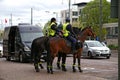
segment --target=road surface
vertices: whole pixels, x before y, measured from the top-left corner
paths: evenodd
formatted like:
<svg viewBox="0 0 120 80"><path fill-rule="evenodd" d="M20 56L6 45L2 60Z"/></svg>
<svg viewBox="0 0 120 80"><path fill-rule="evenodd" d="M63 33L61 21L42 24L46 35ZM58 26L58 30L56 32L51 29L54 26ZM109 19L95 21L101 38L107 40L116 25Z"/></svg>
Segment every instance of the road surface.
<svg viewBox="0 0 120 80"><path fill-rule="evenodd" d="M12 61L6 61L6 59L4 58L0 58L0 80L118 80L118 53L114 52L110 58L111 59L100 58L90 59L86 58L82 58L81 60L81 64L83 71L83 73L78 72L78 71L75 73L72 72L72 57L67 57L67 61L66 65L67 69L67 72L63 72L63 71L57 69L56 64L56 58L54 61L54 74L48 74L46 68L46 63L43 63L44 67L45 68L39 71L41 72L35 72L34 67L32 63L20 63Z"/></svg>

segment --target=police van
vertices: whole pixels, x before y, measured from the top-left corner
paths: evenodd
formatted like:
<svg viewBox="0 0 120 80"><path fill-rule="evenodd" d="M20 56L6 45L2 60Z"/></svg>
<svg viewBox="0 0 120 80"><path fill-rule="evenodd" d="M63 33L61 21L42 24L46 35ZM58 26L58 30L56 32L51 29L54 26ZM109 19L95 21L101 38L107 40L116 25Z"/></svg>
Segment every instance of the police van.
<svg viewBox="0 0 120 80"><path fill-rule="evenodd" d="M16 26L13 26L5 27L4 31L3 44L3 56L7 58L5 59L9 61L11 60L15 60L21 62L25 62L31 59L31 48L30 50L32 42L35 38L43 36L42 30L39 26L35 26L27 24L20 24Z"/></svg>

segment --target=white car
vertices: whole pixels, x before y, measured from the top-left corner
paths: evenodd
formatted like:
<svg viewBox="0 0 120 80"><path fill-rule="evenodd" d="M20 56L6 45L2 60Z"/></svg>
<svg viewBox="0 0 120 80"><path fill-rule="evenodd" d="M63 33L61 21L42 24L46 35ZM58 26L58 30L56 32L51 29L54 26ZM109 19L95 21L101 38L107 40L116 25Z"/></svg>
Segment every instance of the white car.
<svg viewBox="0 0 120 80"><path fill-rule="evenodd" d="M3 57L3 45L1 40L0 43L0 57Z"/></svg>
<svg viewBox="0 0 120 80"><path fill-rule="evenodd" d="M98 57L102 57L102 56L107 58L108 60L110 58L111 54L111 50L105 45L104 45L98 41L94 40L86 40L83 45L83 49L82 56L85 57L91 57L89 58Z"/></svg>

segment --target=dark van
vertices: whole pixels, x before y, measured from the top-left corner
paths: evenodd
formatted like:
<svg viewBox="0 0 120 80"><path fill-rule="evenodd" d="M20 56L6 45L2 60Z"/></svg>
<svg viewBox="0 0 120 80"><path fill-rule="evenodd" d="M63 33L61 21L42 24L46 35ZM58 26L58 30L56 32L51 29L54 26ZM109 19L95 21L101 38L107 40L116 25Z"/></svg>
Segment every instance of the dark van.
<svg viewBox="0 0 120 80"><path fill-rule="evenodd" d="M30 52L31 54L31 50L30 50L33 39L35 39L35 38L43 36L42 30L41 28L37 26L33 26L28 24L23 24L25 25L22 24L20 24L16 26L5 27L4 31L3 44L3 56L7 58L5 59L9 61L12 60L16 60L21 62L25 62L31 59Z"/></svg>

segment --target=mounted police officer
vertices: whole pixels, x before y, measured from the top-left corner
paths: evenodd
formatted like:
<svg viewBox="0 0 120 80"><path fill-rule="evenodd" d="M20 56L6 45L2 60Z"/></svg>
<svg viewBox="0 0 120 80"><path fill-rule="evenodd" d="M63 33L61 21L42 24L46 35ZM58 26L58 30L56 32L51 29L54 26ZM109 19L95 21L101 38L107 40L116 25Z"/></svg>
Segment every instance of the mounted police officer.
<svg viewBox="0 0 120 80"><path fill-rule="evenodd" d="M75 33L73 32L72 25L70 23L70 19L68 18L66 18L66 21L63 25L63 36L67 38L72 44L71 45L72 53L75 53L76 51L76 45L77 41L75 37Z"/></svg>
<svg viewBox="0 0 120 80"><path fill-rule="evenodd" d="M55 20L55 18L51 18L50 25L48 29L49 34L48 35L52 37L56 36L56 34L59 35L61 31L57 28L56 18Z"/></svg>

